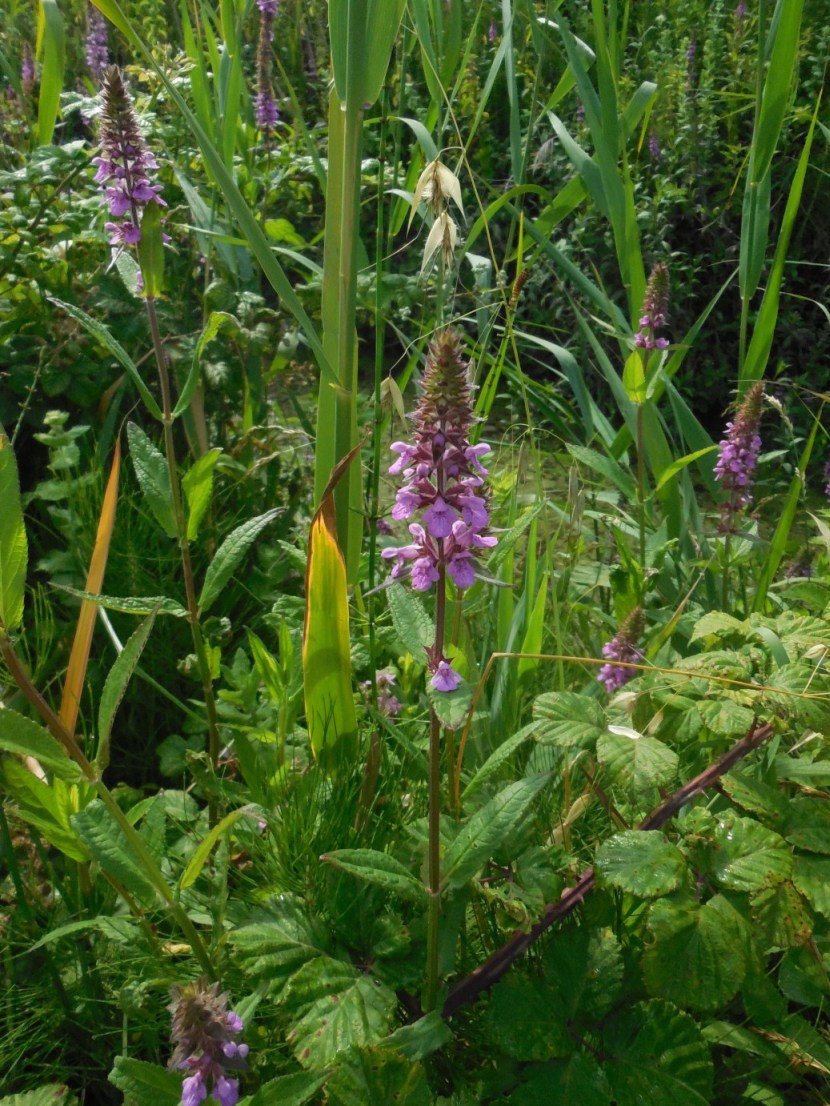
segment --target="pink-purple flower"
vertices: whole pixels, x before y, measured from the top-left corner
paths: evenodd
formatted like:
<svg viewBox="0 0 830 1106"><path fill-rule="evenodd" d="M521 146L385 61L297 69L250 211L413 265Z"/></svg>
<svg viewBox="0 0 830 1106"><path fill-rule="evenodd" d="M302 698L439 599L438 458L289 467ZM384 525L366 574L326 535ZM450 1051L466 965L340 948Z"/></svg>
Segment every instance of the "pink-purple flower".
<svg viewBox="0 0 830 1106"><path fill-rule="evenodd" d="M609 662L601 667L597 677L609 693L613 693L637 675L637 669L624 666L642 661L643 655L637 644L642 635L644 618L642 608L637 605L621 623L616 635L602 647L602 654Z"/></svg>
<svg viewBox="0 0 830 1106"><path fill-rule="evenodd" d="M402 476L405 482L397 493L391 516L398 521L421 517L409 525L411 543L384 548L381 556L391 563L392 579L409 578L414 591L427 592L435 585L442 587L447 574L460 591L474 585L476 577L476 560L483 550L496 545L496 538L486 533L489 523L489 513L483 487L487 471L480 459L490 451L486 443L470 444L469 433L473 420L471 389L467 378L468 366L462 355L460 339L453 330L440 332L429 348L421 398L414 417L415 431L412 442L394 442L390 448L397 457L388 470L393 476ZM440 691L454 690L461 681L444 657L428 650L433 687Z"/></svg>
<svg viewBox="0 0 830 1106"><path fill-rule="evenodd" d="M110 244L116 246L134 246L141 238L141 216L148 203L167 206L160 194L162 186L151 182L151 174L159 168L141 133L133 105L117 67L111 66L105 74L103 92L103 109L101 115L101 155L92 160L97 167L95 181L104 185L104 191L113 220L104 225L110 233Z"/></svg>
<svg viewBox="0 0 830 1106"><path fill-rule="evenodd" d="M635 346L649 351L656 349L662 350L668 348L669 342L665 337L656 337L656 332L665 327L668 304L669 283L668 268L660 262L651 272L647 285L643 303L643 313L639 320L639 329L634 339Z"/></svg>
<svg viewBox="0 0 830 1106"><path fill-rule="evenodd" d="M713 474L729 495L722 507L721 532L733 532L736 513L752 503L752 482L761 446L761 440L758 431L762 410L764 386L762 381L757 381L749 389L739 407L735 419L726 423L726 434L719 444L719 452Z"/></svg>
<svg viewBox="0 0 830 1106"><path fill-rule="evenodd" d="M223 1106L235 1106L239 1096L239 1081L228 1075L228 1071L240 1072L247 1069L248 1046L237 1039L244 1029L242 1019L233 1011L227 1010L228 994L219 992L219 983L208 985L203 979L194 983L172 989L172 1001L169 1007L172 1015L172 1038L176 1046L168 1065L171 1069L188 1072L182 1084L182 1106L198 1106L210 1094Z"/></svg>
<svg viewBox="0 0 830 1106"><path fill-rule="evenodd" d="M87 3L87 25L85 41L85 58L93 80L97 84L101 82L110 64L107 26L106 21L97 8L93 4Z"/></svg>
<svg viewBox="0 0 830 1106"><path fill-rule="evenodd" d="M270 73L271 63L271 45L273 38L273 25L278 12L278 0L257 0L257 6L260 12L260 21L256 65L256 73L257 85L254 109L257 127L267 134L274 130L279 120L278 106L272 89Z"/></svg>

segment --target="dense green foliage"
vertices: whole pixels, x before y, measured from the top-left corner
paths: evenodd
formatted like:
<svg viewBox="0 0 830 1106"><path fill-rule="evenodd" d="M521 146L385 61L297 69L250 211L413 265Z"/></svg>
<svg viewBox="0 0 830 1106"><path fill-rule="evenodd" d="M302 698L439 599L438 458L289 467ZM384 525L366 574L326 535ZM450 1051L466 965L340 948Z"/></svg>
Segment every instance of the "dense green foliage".
<svg viewBox="0 0 830 1106"><path fill-rule="evenodd" d="M807 1106L824 1101L830 1064L830 530L828 446L828 114L821 101L830 37L824 1L478 0L98 2L151 159L142 162L165 207L128 177L125 211L107 147L122 77L93 81L83 34L96 18L80 0L13 1L0 21L0 384L0 933L3 939L0 1104L192 1105L194 1071L226 1106L237 1098L218 1075L240 1078L240 1105L734 1106ZM181 1037L187 1001L199 1002L214 1037ZM112 218L140 221L139 246L117 230ZM167 1067L176 1044L194 1062Z"/></svg>

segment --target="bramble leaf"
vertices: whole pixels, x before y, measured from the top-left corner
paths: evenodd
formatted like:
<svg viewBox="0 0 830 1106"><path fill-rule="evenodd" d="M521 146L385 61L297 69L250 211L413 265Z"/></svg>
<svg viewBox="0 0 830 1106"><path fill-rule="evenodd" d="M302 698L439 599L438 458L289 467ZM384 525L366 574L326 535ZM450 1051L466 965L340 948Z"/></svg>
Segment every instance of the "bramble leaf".
<svg viewBox="0 0 830 1106"><path fill-rule="evenodd" d="M644 898L668 894L679 886L686 868L686 861L682 853L658 831L644 831L630 830L617 834L603 843L597 852L595 866L600 881L607 885Z"/></svg>

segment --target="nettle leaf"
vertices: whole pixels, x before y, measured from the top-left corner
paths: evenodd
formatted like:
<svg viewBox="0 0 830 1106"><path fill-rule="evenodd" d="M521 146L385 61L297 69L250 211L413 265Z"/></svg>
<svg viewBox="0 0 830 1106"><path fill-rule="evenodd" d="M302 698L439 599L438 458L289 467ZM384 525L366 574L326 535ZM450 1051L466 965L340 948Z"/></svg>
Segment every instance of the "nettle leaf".
<svg viewBox="0 0 830 1106"><path fill-rule="evenodd" d="M604 1066L616 1106L710 1106L713 1086L713 1066L709 1049L692 1017L667 1002L656 1000L621 1009L605 1026L604 1048L612 1057Z"/></svg>
<svg viewBox="0 0 830 1106"><path fill-rule="evenodd" d="M109 1081L124 1093L125 1099L139 1106L179 1106L182 1094L182 1074L170 1071L160 1066L123 1056L116 1056L114 1067L109 1076Z"/></svg>
<svg viewBox="0 0 830 1106"><path fill-rule="evenodd" d="M287 1036L287 1040L299 1062L306 1068L320 1068L332 1063L339 1054L352 1048L374 1044L385 1035L397 1005L397 999L393 991L379 980L360 972L351 965L327 956L321 956L305 964L293 977L283 997L293 1008L301 1011L301 1016Z"/></svg>
<svg viewBox="0 0 830 1106"><path fill-rule="evenodd" d="M602 844L596 854L595 869L601 883L644 898L667 894L678 887L686 870L686 859L675 845L665 839L661 832L630 830L617 834Z"/></svg>
<svg viewBox="0 0 830 1106"><path fill-rule="evenodd" d="M452 889L463 887L492 855L496 848L512 835L525 818L534 799L549 780L549 774L543 774L516 781L504 789L471 816L447 849L442 866L442 881L445 887Z"/></svg>
<svg viewBox="0 0 830 1106"><path fill-rule="evenodd" d="M752 813L759 815L766 821L776 825L781 825L786 817L789 801L780 791L747 775L729 774L721 777L721 786L735 804Z"/></svg>
<svg viewBox="0 0 830 1106"><path fill-rule="evenodd" d="M636 795L671 783L677 778L678 755L661 741L622 727L609 727L609 731L600 737L597 744L597 760L608 769L614 783L629 787Z"/></svg>
<svg viewBox="0 0 830 1106"><path fill-rule="evenodd" d="M804 900L790 881L784 881L754 893L750 898L751 914L756 927L753 932L762 939L759 943L767 950L774 949L779 950L804 945L812 936L813 920Z"/></svg>
<svg viewBox="0 0 830 1106"><path fill-rule="evenodd" d="M394 628L401 642L418 664L425 664L425 648L432 646L435 640L435 627L423 604L413 593L411 588L400 583L393 583L387 590L387 601Z"/></svg>
<svg viewBox="0 0 830 1106"><path fill-rule="evenodd" d="M401 862L388 854L370 849L344 849L321 855L322 860L362 880L405 898L423 903L427 896L426 887Z"/></svg>
<svg viewBox="0 0 830 1106"><path fill-rule="evenodd" d="M830 919L830 858L826 859L809 856L797 855L794 860L793 881L795 886L807 899L814 910L825 917Z"/></svg>
<svg viewBox="0 0 830 1106"><path fill-rule="evenodd" d="M717 895L701 906L696 902L663 899L654 903L650 909L647 922L653 940L643 956L643 972L647 988L654 996L670 998L683 1006L702 1011L715 1010L736 995L746 973L746 944L748 935L745 921L723 895Z"/></svg>
<svg viewBox="0 0 830 1106"><path fill-rule="evenodd" d="M607 727L602 707L591 697L572 692L550 692L539 696L533 703L533 716L538 722L537 733L540 744L550 743L561 746L576 746L580 748L592 749Z"/></svg>
<svg viewBox="0 0 830 1106"><path fill-rule="evenodd" d="M792 871L792 853L783 838L776 833L750 818L741 818L729 812L719 822L714 833L713 874L722 886L732 890L743 891L756 890L788 878Z"/></svg>
<svg viewBox="0 0 830 1106"><path fill-rule="evenodd" d="M608 1106L611 1101L611 1090L604 1072L595 1057L583 1052L576 1052L566 1060L554 1061L525 1069L526 1080L510 1096L510 1106L540 1106L541 1102L548 1106Z"/></svg>
<svg viewBox="0 0 830 1106"><path fill-rule="evenodd" d="M533 977L508 975L493 988L490 1003L484 1020L489 1039L502 1053L521 1061L540 1061L568 1055L573 1051L573 1041L569 1032L565 1015L559 1006L556 994L545 980Z"/></svg>
<svg viewBox="0 0 830 1106"><path fill-rule="evenodd" d="M156 891L144 871L135 860L132 849L123 832L100 800L94 800L82 811L74 815L71 820L73 827L93 858L103 870L113 876L133 895L141 902L148 905L156 902Z"/></svg>
<svg viewBox="0 0 830 1106"><path fill-rule="evenodd" d="M422 1065L413 1062L387 1047L359 1048L339 1065L326 1084L327 1106L365 1106L372 1103L393 1103L397 1106L431 1106L433 1099Z"/></svg>
<svg viewBox="0 0 830 1106"><path fill-rule="evenodd" d="M543 968L545 978L557 996L557 1008L561 1016L569 1020L578 1017L602 1015L610 1009L621 990L623 974L622 954L616 937L611 933L583 926L558 932L548 943L545 952Z"/></svg>
<svg viewBox="0 0 830 1106"><path fill-rule="evenodd" d="M788 842L809 852L830 855L830 810L827 803L818 802L813 798L801 796L795 798L789 803L788 816L782 833Z"/></svg>
<svg viewBox="0 0 830 1106"><path fill-rule="evenodd" d="M307 962L328 953L329 941L324 929L306 915L304 906L297 900L283 894L272 906L269 915L257 918L250 924L239 927L230 933L229 939L246 971L256 978L262 978L272 982L283 982Z"/></svg>
<svg viewBox="0 0 830 1106"><path fill-rule="evenodd" d="M698 702L698 712L705 726L715 735L729 737L741 736L748 732L755 722L755 713L750 708L742 706L724 695L719 695L715 698Z"/></svg>

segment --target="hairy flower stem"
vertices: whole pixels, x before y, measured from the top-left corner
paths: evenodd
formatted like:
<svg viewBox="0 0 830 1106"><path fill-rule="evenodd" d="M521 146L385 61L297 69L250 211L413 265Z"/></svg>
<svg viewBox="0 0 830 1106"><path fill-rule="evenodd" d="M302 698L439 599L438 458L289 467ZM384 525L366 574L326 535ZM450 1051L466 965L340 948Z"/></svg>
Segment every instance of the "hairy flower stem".
<svg viewBox="0 0 830 1106"><path fill-rule="evenodd" d="M187 618L190 625L204 697L207 717L210 761L214 772L217 767L220 749L217 712L207 652L199 618L198 604L177 467L173 434L172 398L166 355L163 347L154 297L146 296L145 302L159 376L162 406L165 452L170 481L172 501L186 594ZM215 800L209 800L210 824L214 825L216 816Z"/></svg>
<svg viewBox="0 0 830 1106"><path fill-rule="evenodd" d="M11 675L21 692L41 716L48 730L64 749L71 760L79 766L87 781L94 787L99 798L121 830L136 861L144 871L149 881L164 901L189 943L202 969L213 979L215 974L209 954L189 916L175 897L165 878L139 834L121 809L116 800L57 713L53 711L31 680L4 630L0 625L0 652Z"/></svg>
<svg viewBox="0 0 830 1106"><path fill-rule="evenodd" d="M637 404L636 424L637 478L638 512L639 538L639 548L641 572L645 575L646 549L645 501L644 420L644 411L643 404Z"/></svg>
<svg viewBox="0 0 830 1106"><path fill-rule="evenodd" d="M440 780L441 764L441 724L435 709L431 705L428 776L429 782L428 849L429 904L427 923L427 969L424 1008L426 1013L435 1008L438 988L438 961L440 914L440 816L441 794ZM443 657L443 651L446 614L446 568L442 561L439 566L439 578L436 584L436 626L434 652L435 657ZM440 551L444 545L442 539L437 542Z"/></svg>

